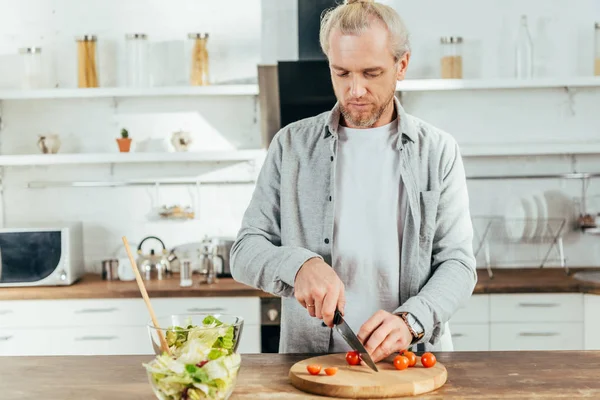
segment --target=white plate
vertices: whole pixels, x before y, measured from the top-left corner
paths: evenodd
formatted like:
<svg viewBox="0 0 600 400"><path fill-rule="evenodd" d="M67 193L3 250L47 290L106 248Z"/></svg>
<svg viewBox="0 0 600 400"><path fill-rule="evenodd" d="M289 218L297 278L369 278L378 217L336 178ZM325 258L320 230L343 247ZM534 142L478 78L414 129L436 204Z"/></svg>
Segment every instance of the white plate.
<svg viewBox="0 0 600 400"><path fill-rule="evenodd" d="M533 238L537 229L538 219L538 212L537 207L535 201L531 195L527 195L522 198L522 200L525 211L526 218L525 223L525 227L523 237L525 239L529 239Z"/></svg>
<svg viewBox="0 0 600 400"><path fill-rule="evenodd" d="M526 228L525 223L526 213L523 201L518 197L511 197L507 200L504 212L504 218L506 235L510 240L517 241L521 240L525 233Z"/></svg>
<svg viewBox="0 0 600 400"><path fill-rule="evenodd" d="M532 195L537 207L538 213L538 221L535 233L535 237L540 237L545 236L547 232L548 207L543 193L537 192Z"/></svg>

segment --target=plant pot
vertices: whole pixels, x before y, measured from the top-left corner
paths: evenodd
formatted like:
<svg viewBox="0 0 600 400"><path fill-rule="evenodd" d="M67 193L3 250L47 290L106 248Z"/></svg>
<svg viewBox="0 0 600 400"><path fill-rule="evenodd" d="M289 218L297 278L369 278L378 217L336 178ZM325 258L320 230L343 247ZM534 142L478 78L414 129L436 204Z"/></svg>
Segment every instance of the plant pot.
<svg viewBox="0 0 600 400"><path fill-rule="evenodd" d="M116 138L119 148L120 152L129 152L132 140L131 138L118 138L117 140Z"/></svg>

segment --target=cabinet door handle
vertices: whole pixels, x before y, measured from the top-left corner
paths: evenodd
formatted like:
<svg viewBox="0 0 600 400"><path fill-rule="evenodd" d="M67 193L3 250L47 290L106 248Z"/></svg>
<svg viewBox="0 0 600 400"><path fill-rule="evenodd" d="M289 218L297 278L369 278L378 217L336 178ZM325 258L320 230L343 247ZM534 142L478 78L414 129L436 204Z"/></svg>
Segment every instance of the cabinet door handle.
<svg viewBox="0 0 600 400"><path fill-rule="evenodd" d="M9 340L13 337L11 336L0 336L0 342L1 342L5 341L4 342Z"/></svg>
<svg viewBox="0 0 600 400"><path fill-rule="evenodd" d="M452 336L450 337L457 337L455 338L467 336L465 334L459 333L454 333L450 335Z"/></svg>
<svg viewBox="0 0 600 400"><path fill-rule="evenodd" d="M117 336L81 336L83 337L79 337L75 338L75 341L107 341L114 340L118 338Z"/></svg>
<svg viewBox="0 0 600 400"><path fill-rule="evenodd" d="M0 315L5 315L9 314L13 312L12 310L0 310Z"/></svg>
<svg viewBox="0 0 600 400"><path fill-rule="evenodd" d="M110 308L91 308L83 309L75 311L75 313L79 314L86 313L106 313L118 311L118 308L112 307Z"/></svg>
<svg viewBox="0 0 600 400"><path fill-rule="evenodd" d="M218 307L214 308L202 308L195 307L187 309L187 312L194 313L211 313L222 312L227 311L223 308Z"/></svg>
<svg viewBox="0 0 600 400"><path fill-rule="evenodd" d="M559 307L560 305L556 303L519 303L519 307L530 308L548 308Z"/></svg>
<svg viewBox="0 0 600 400"><path fill-rule="evenodd" d="M560 334L556 332L523 332L519 333L519 336L524 337L546 337L559 336Z"/></svg>

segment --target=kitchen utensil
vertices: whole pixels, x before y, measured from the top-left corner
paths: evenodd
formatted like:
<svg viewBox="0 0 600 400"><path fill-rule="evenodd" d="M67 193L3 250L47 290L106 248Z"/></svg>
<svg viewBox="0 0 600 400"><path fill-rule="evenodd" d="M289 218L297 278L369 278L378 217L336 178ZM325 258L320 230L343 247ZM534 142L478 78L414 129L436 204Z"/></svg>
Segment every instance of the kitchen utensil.
<svg viewBox="0 0 600 400"><path fill-rule="evenodd" d="M181 264L180 273L180 286L183 287L187 287L192 286L191 271L191 262L186 260Z"/></svg>
<svg viewBox="0 0 600 400"><path fill-rule="evenodd" d="M374 371L379 372L377 367L364 347L356 335L348 325L343 318L341 313L336 309L334 316L334 321L333 321L335 328L340 334L351 348L356 351L359 352L363 360Z"/></svg>
<svg viewBox="0 0 600 400"><path fill-rule="evenodd" d="M165 275L171 274L171 270L167 258L167 250L163 241L157 237L153 236L148 236L141 241L137 250L139 256L137 261L141 271L144 273L144 280L150 280L154 279L163 280ZM149 255L144 255L142 249L143 244L148 240L155 240L159 242L162 247L161 255L157 255L154 249L151 249Z"/></svg>
<svg viewBox="0 0 600 400"><path fill-rule="evenodd" d="M322 356L306 359L293 365L289 372L289 378L293 386L302 391L323 396L347 398L364 398L368 399L381 398L395 398L404 396L419 395L433 391L444 385L447 379L447 370L439 361L431 368L423 368L418 357L417 365L401 371L395 369L392 362L394 355L378 363L380 373L374 373L365 366L351 366L346 363L344 354L329 354ZM317 364L323 367L338 367L338 372L332 376L327 376L322 372L318 375L310 375L307 371L307 365Z"/></svg>
<svg viewBox="0 0 600 400"><path fill-rule="evenodd" d="M525 229L523 235L525 239L532 239L534 236L537 228L538 218L538 212L535 201L531 195L527 195L521 199L525 212Z"/></svg>
<svg viewBox="0 0 600 400"><path fill-rule="evenodd" d="M170 351L163 333L160 329L160 325L158 324L156 316L150 302L150 300L141 276L128 243L127 239L124 235L122 238L131 266L136 278L136 281L147 308L150 314L152 322L157 330L158 337L160 344L160 349L170 355Z"/></svg>
<svg viewBox="0 0 600 400"><path fill-rule="evenodd" d="M546 235L548 220L548 210L546 202L543 193L537 192L532 195L537 208L538 214L538 220L535 233L535 237L542 237Z"/></svg>
<svg viewBox="0 0 600 400"><path fill-rule="evenodd" d="M230 257L231 249L235 241L234 239L222 237L213 237L207 239L213 262L216 275L219 278L232 278L230 266Z"/></svg>
<svg viewBox="0 0 600 400"><path fill-rule="evenodd" d="M118 280L118 276L119 260L115 259L108 259L102 261L102 279L107 281Z"/></svg>

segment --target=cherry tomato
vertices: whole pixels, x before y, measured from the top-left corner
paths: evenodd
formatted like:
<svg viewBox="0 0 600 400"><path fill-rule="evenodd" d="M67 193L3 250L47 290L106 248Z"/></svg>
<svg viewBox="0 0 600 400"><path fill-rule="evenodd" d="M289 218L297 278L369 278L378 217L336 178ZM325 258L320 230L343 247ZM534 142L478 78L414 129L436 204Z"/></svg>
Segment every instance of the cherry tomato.
<svg viewBox="0 0 600 400"><path fill-rule="evenodd" d="M338 369L337 367L327 367L329 368L325 368L324 372L325 370L326 375L331 376L335 375L337 373Z"/></svg>
<svg viewBox="0 0 600 400"><path fill-rule="evenodd" d="M433 367L436 363L436 359L435 355L429 352L425 352L421 357L421 362L424 367L427 368Z"/></svg>
<svg viewBox="0 0 600 400"><path fill-rule="evenodd" d="M413 367L415 366L417 362L417 358L415 354L413 352L409 351L405 351L400 354L400 355L405 356L409 361L409 367Z"/></svg>
<svg viewBox="0 0 600 400"><path fill-rule="evenodd" d="M321 370L321 366L319 365L308 365L307 367L307 371L312 375L317 375L319 374Z"/></svg>
<svg viewBox="0 0 600 400"><path fill-rule="evenodd" d="M393 361L394 367L399 370L403 370L408 368L410 362L408 358L404 356L396 356Z"/></svg>
<svg viewBox="0 0 600 400"><path fill-rule="evenodd" d="M349 365L359 365L361 361L360 353L359 353L356 351L348 351L346 355L346 360Z"/></svg>

